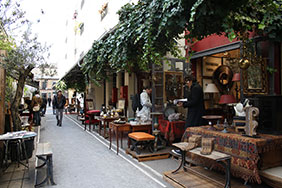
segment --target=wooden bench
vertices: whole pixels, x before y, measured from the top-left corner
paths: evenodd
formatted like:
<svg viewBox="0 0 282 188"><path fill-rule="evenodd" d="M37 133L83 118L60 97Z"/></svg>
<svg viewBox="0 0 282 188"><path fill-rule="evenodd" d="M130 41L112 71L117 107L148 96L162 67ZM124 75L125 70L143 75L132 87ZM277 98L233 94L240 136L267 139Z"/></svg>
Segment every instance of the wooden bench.
<svg viewBox="0 0 282 188"><path fill-rule="evenodd" d="M152 135L144 132L132 132L134 133L129 133L128 136L131 140L132 141L132 145L131 150L135 150L137 154L139 154L141 153L139 149L138 150L138 145L144 145L144 148L148 147L149 151L152 152L154 151L154 146L153 146L155 138L156 137Z"/></svg>
<svg viewBox="0 0 282 188"><path fill-rule="evenodd" d="M52 157L53 153L51 148L51 144L49 143L38 143L37 147L36 156L39 159L43 161L43 164L39 166L36 166L36 169L42 168L43 166L47 165L46 172L46 177L41 183L37 183L37 174L36 172L35 183L35 187L40 186L47 182L49 179L52 185L56 185L53 179L53 170Z"/></svg>
<svg viewBox="0 0 282 188"><path fill-rule="evenodd" d="M209 155L205 155L201 154L202 147L198 147L197 148L190 150L187 151L195 155L196 155L209 159L213 160L219 163L225 167L225 183L224 187L226 188L230 188L231 187L230 180L231 179L230 175L231 161L231 157L230 155L215 151L211 151L213 152ZM182 142L174 144L173 145L181 150L182 159L180 164L178 168L171 173L175 173L178 172L181 168L182 167L185 172L186 170L185 166L186 162L185 159L187 150L185 149L187 144L189 144L186 142Z"/></svg>

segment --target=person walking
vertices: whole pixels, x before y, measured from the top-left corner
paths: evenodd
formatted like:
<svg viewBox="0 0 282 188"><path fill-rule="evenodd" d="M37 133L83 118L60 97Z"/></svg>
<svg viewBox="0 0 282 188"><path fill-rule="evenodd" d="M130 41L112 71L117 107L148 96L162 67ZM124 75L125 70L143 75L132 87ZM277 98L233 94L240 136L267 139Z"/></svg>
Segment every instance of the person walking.
<svg viewBox="0 0 282 188"><path fill-rule="evenodd" d="M62 91L60 89L57 93L57 96L54 97L54 106L56 110L56 116L57 122L57 126L62 126L63 113L65 104L66 104L66 98L62 95Z"/></svg>
<svg viewBox="0 0 282 188"><path fill-rule="evenodd" d="M42 125L41 124L40 109L42 104L42 100L39 94L39 91L35 91L35 94L32 99L31 105L33 113L33 122L35 123L35 127L36 126Z"/></svg>
<svg viewBox="0 0 282 188"><path fill-rule="evenodd" d="M57 95L54 95L53 98L52 103L53 115L56 115L56 111L55 102L54 104L55 100L55 96Z"/></svg>
<svg viewBox="0 0 282 188"><path fill-rule="evenodd" d="M44 117L46 112L47 102L47 101L46 97L43 97L42 101L41 110L40 108L41 114L41 116Z"/></svg>
<svg viewBox="0 0 282 188"><path fill-rule="evenodd" d="M49 108L51 105L51 101L52 101L50 97L48 97L48 102Z"/></svg>

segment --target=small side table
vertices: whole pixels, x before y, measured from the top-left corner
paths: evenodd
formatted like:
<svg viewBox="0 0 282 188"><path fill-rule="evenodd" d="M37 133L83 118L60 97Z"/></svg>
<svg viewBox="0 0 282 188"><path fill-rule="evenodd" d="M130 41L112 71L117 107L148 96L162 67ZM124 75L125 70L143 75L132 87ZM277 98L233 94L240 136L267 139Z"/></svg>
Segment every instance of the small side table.
<svg viewBox="0 0 282 188"><path fill-rule="evenodd" d="M202 116L202 118L208 120L209 122L210 124L211 122L211 127L208 129L214 130L216 129L212 126L214 125L216 121L221 120L223 120L223 116L217 115L204 115L206 116Z"/></svg>
<svg viewBox="0 0 282 188"><path fill-rule="evenodd" d="M116 135L117 151L117 156L119 152L119 133L121 133L121 148L122 146L122 142L123 132L129 132L131 130L130 126L131 125L126 123L124 124L118 124L111 122L109 125L109 141L110 139L109 149L111 149L112 141L112 131L114 131Z"/></svg>

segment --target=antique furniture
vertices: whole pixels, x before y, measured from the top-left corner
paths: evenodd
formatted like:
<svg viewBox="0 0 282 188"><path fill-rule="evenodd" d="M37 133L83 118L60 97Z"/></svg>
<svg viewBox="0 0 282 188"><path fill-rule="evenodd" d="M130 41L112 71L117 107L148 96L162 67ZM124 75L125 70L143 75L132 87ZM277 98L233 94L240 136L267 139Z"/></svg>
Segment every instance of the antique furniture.
<svg viewBox="0 0 282 188"><path fill-rule="evenodd" d="M223 116L219 115L206 115L201 117L209 122L209 125L211 125L210 129L215 129L213 126L213 125L218 124L219 121L223 120Z"/></svg>
<svg viewBox="0 0 282 188"><path fill-rule="evenodd" d="M155 136L152 135L144 132L131 132L133 133L129 133L128 136L130 139L132 143L132 145L130 149L133 151L136 151L137 154L140 154L141 152L138 147L138 145L143 145L142 149L143 148L144 149L148 147L149 151L152 152L154 151L154 144Z"/></svg>
<svg viewBox="0 0 282 188"><path fill-rule="evenodd" d="M103 133L103 137L106 138L106 130L108 126L109 128L109 123L114 121L118 119L118 117L104 117L106 118L102 117L97 117L97 120L99 120L99 125L98 123L99 129L99 133L101 136L101 132L102 126L103 124L103 131L104 129Z"/></svg>
<svg viewBox="0 0 282 188"><path fill-rule="evenodd" d="M260 113L258 119L258 123L259 125L257 129L258 132L270 134L278 134L282 135L282 128L281 124L282 120L282 107L281 109L282 103L282 96L259 96L255 98L251 98L250 100L254 106L259 108Z"/></svg>
<svg viewBox="0 0 282 188"><path fill-rule="evenodd" d="M177 139L181 139L182 136L185 130L185 121L171 121L171 122L167 120L161 119L159 119L159 124L158 128L162 134L163 134L165 139L166 139L169 144L170 145L171 145L173 141Z"/></svg>
<svg viewBox="0 0 282 188"><path fill-rule="evenodd" d="M140 132L144 131L150 133L151 133L151 123L147 123L139 124L132 125L129 123L120 124L116 123L113 121L114 122L110 122L109 127L109 139L110 143L109 145L109 149L111 149L112 141L112 132L114 131L116 135L117 149L117 155L119 151L119 138L121 138L121 147L122 145L122 141L123 133L126 132L134 132L138 131ZM129 137L128 140L128 148L130 148L131 143ZM121 137L119 137L119 132L121 135Z"/></svg>
<svg viewBox="0 0 282 188"><path fill-rule="evenodd" d="M227 154L221 152L213 151L212 151L210 155L204 155L200 152L203 150L199 147L192 150L189 150L189 153L193 154L197 156L211 160L216 162L225 168L225 184L224 188L230 188L231 186L230 180L231 180L230 174L231 162L231 156Z"/></svg>
<svg viewBox="0 0 282 188"><path fill-rule="evenodd" d="M210 155L204 155L201 153L202 149L201 147L197 147L193 149L188 148L189 144L188 142L179 142L181 143L177 143L173 144L173 145L181 150L181 161L179 167L171 173L177 173L182 167L184 171L187 171L185 164L186 164L186 153L189 152L189 153L198 156L194 158L200 157L215 161L220 164L225 168L225 176L226 180L225 184L225 188L227 188L231 187L230 180L230 173L231 161L231 157L230 155L215 151L212 151ZM189 170L193 171L192 168L189 168ZM194 135L190 136L193 137ZM190 143L190 138L189 141Z"/></svg>
<svg viewBox="0 0 282 188"><path fill-rule="evenodd" d="M9 149L11 152L11 146L14 145L16 146L16 158L19 167L19 163L27 168L29 168L27 148L26 141L32 138L32 142L33 140L33 139L37 134L34 132L21 131L17 131L15 132L9 132L5 134L0 135L0 141L4 141L3 142L5 146L4 156L4 160L3 162L6 167L8 167L8 160L9 154L11 159L12 159L11 153L9 153ZM22 163L21 160L21 159L25 159L26 160L26 164ZM32 151L33 149L33 144L31 149Z"/></svg>
<svg viewBox="0 0 282 188"><path fill-rule="evenodd" d="M100 121L99 120L95 118L95 116L99 116L100 112L100 110L88 110L90 111L86 111L86 113L85 113L87 118L89 119L85 120L84 118L84 122L85 128L84 130L86 130L86 126L88 123L89 127L89 131L91 131L91 125L92 123L95 127L95 124L99 124ZM94 127L93 128L94 130Z"/></svg>
<svg viewBox="0 0 282 188"><path fill-rule="evenodd" d="M214 138L214 150L220 152L231 155L231 172L235 177L239 177L247 181L261 183L261 179L259 175L259 169L265 169L281 165L282 163L282 136L271 135L265 134L258 134L259 138L255 138L243 136L234 132L224 133L220 131L216 131L208 130L209 126L202 126L200 127L193 127L187 128L183 136L183 139L186 139L193 135L200 135L204 137ZM210 166L214 165L213 168L223 170L215 164L210 161L204 159L198 158L194 158L194 160L203 164L206 166Z"/></svg>
<svg viewBox="0 0 282 188"><path fill-rule="evenodd" d="M37 183L38 171L37 171L35 179L35 187L40 186L47 182L49 179L52 185L56 185L53 178L53 164L52 159L53 153L51 148L51 144L49 143L38 143L37 148L36 154L35 154L37 158L43 161L44 163L39 166L36 166L36 169L44 167L46 165L47 165L46 172L46 177L41 183Z"/></svg>
<svg viewBox="0 0 282 188"><path fill-rule="evenodd" d="M123 133L125 132L129 132L131 129L131 127L129 123L121 124L119 124L112 122L109 125L109 138L110 142L109 149L111 149L112 141L112 131L114 131L116 136L117 150L117 155L119 152L119 132L121 135L120 139L121 141L121 146L122 148L122 143Z"/></svg>

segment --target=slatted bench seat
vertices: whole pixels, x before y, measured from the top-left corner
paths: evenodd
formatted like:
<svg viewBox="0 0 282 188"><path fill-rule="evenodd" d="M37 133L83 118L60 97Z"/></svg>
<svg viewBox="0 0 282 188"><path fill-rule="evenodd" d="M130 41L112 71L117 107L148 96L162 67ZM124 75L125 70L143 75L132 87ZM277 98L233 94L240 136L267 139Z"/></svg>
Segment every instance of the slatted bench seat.
<svg viewBox="0 0 282 188"><path fill-rule="evenodd" d="M186 150L188 142L179 142L181 143L177 143L173 144L173 145L181 150L182 159L181 160L180 166L174 171L171 173L175 173L178 172L181 168L182 167L184 171L186 171L185 167L186 159L186 152L189 152L195 155L197 155L208 159L213 160L221 164L225 169L225 183L224 188L229 188L231 187L230 180L231 179L230 176L231 160L231 156L227 154L219 152L214 150L210 155L205 155L201 154L201 152L202 148L200 147L195 148L191 150Z"/></svg>
<svg viewBox="0 0 282 188"><path fill-rule="evenodd" d="M46 172L46 177L41 183L37 183L37 174L36 172L35 183L35 187L40 186L47 182L49 179L52 185L56 185L53 179L53 168L52 159L53 153L51 148L51 144L49 143L38 143L37 147L36 156L39 159L43 161L43 164L39 166L36 166L36 169L42 168L43 166L47 165Z"/></svg>
<svg viewBox="0 0 282 188"><path fill-rule="evenodd" d="M132 143L131 150L135 150L137 154L139 154L141 153L139 149L138 150L138 145L144 145L144 150L147 146L150 152L153 152L154 148L153 146L155 138L156 137L152 135L144 132L132 132L134 133L129 133L128 136L131 139Z"/></svg>

